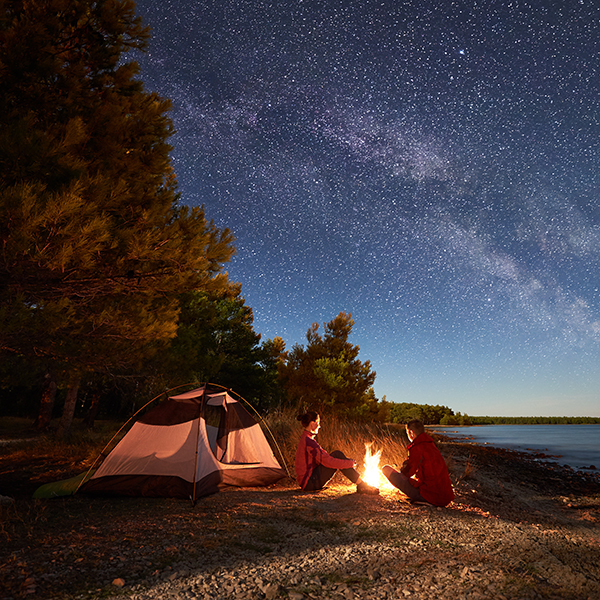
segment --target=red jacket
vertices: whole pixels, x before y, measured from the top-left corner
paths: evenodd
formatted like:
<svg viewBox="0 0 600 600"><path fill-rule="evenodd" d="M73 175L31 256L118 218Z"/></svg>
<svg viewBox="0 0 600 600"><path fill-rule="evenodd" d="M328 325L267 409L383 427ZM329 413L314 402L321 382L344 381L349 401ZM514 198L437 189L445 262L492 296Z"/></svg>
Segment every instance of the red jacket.
<svg viewBox="0 0 600 600"><path fill-rule="evenodd" d="M304 489L315 467L319 465L335 469L343 469L355 467L353 459L341 459L330 456L314 439L315 435L306 430L304 430L300 439L296 454L295 463L295 469L298 483L302 489Z"/></svg>
<svg viewBox="0 0 600 600"><path fill-rule="evenodd" d="M406 477L412 477L411 484L419 489L421 496L428 502L437 506L447 506L455 497L446 464L442 456L431 437L425 433L421 433L408 447L408 458L401 471Z"/></svg>

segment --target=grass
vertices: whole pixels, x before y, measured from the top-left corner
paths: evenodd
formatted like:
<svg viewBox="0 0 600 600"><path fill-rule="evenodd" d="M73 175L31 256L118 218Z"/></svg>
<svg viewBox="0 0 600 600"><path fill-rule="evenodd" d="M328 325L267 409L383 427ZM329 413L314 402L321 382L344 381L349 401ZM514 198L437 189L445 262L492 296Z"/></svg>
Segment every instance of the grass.
<svg viewBox="0 0 600 600"><path fill-rule="evenodd" d="M93 430L86 429L80 421L74 421L70 437L60 440L50 435L41 435L34 430L32 420L0 417L0 495L29 498L36 488L45 483L66 479L87 471L93 464L121 426L120 422L98 421ZM401 464L406 456L404 427L365 425L351 423L335 418L324 418L318 438L320 444L329 452L338 449L358 462L358 471L362 472L366 444L372 443L374 450L383 449L382 462ZM55 505L37 501L0 506L0 541L8 542L18 537L29 540L40 534L40 527L51 537L54 520L71 517L61 511L86 514L90 500L84 497L73 497L69 503ZM280 462L284 462L293 479L295 452L302 429L293 410L270 413L263 425L267 438ZM117 519L123 517L136 507L135 499L122 498L109 502L111 512L118 506ZM321 530L340 528L343 524L334 519L315 519L314 529ZM235 530L235 521L220 514L218 528L230 534ZM266 530L258 545L272 545L273 541ZM265 509L261 507L253 513L256 517Z"/></svg>
<svg viewBox="0 0 600 600"><path fill-rule="evenodd" d="M79 420L74 421L71 435L61 440L54 437L52 433L40 434L34 430L32 421L28 419L9 417L0 417L0 439L5 443L0 443L0 456L9 454L16 462L29 458L43 459L58 464L66 462L79 463L91 462L96 458L109 440L119 429L120 423L109 421L99 421L93 430L86 429Z"/></svg>
<svg viewBox="0 0 600 600"><path fill-rule="evenodd" d="M98 421L93 430L86 429L80 421L75 420L70 436L60 441L51 435L41 435L35 432L32 420L0 417L0 496L10 496L14 498L30 498L35 490L45 483L61 481L87 472L91 467L100 464L97 460L121 427L121 422ZM323 418L318 441L327 451L340 450L358 462L357 470L363 475L366 444L371 444L374 451L382 449L381 464L401 464L406 456L406 439L403 427L392 425L371 425L351 423L335 418ZM302 429L293 410L273 412L265 420L263 428L276 456L286 469L291 478L295 478L294 465L296 448ZM0 540L8 540L18 535L30 540L41 523L56 516L48 514L46 503L35 502L17 506L0 506ZM344 477L338 473L332 483L347 483ZM124 429L105 451L108 452L125 433ZM382 476L379 488L384 490L389 484ZM334 524L320 522L320 528L336 527ZM123 498L122 510L127 503Z"/></svg>
<svg viewBox="0 0 600 600"><path fill-rule="evenodd" d="M10 455L15 462L30 461L42 461L47 465L55 465L60 468L70 464L73 472L82 471L90 467L121 427L121 422L98 421L93 430L86 429L80 421L75 419L70 436L61 441L50 435L39 435L33 429L31 420L9 417L0 417L0 439L11 443L0 443L0 457ZM347 456L357 461L359 471L364 467L363 463L367 444L372 444L372 452L382 449L381 464L386 463L400 465L406 457L406 437L403 426L357 424L333 417L322 418L322 426L318 436L319 443L327 451L340 450ZM263 429L276 457L285 464L292 478L297 444L302 429L293 410L287 409L269 414L262 423ZM125 433L124 429L112 443L109 451Z"/></svg>
<svg viewBox="0 0 600 600"><path fill-rule="evenodd" d="M481 515L480 499L462 496L452 513L405 508L384 492L376 499L356 495L346 482L317 495L302 494L293 481L284 480L269 490L236 491L205 498L194 507L186 501L168 499L110 498L76 496L48 501L32 500L29 490L43 483L71 476L86 469L121 424L102 422L91 433L76 423L71 438L59 442L48 436L36 436L31 429L31 421L0 419L0 440L12 437L12 443L0 447L0 494L16 496L17 502L0 508L0 589L15 598L20 597L26 579L33 576L39 588L35 597L74 598L98 598L123 593L106 583L124 574L128 582L163 577L171 565L174 573L187 558L200 561L219 554L261 555L282 551L299 552L325 544L337 548L360 541L409 549L396 560L393 552L382 553L382 577L401 577L409 583L441 566L442 577L453 573L447 562L486 565L482 572L472 571L473 586L483 577L491 558L479 555L454 532L468 529L473 522L496 522ZM324 418L318 441L328 451L339 449L358 461L361 471L366 442L383 449L382 463L401 464L406 456L404 427L350 424L331 418ZM493 474L493 488L508 473L516 481L548 481L547 473L540 467L502 459L503 455L484 448L467 452L455 450L453 471L458 479L480 478L487 473ZM499 562L497 584L508 598L527 598L530 584L538 582L524 555L520 561L524 572L515 574L514 558L491 556ZM301 427L292 411L270 414L266 423L275 436L274 453L279 445L286 463L291 470ZM578 572L593 572L597 563L596 545L570 544L560 538L551 546L553 555L566 563L577 558ZM357 573L343 571L320 574L323 584L345 583L362 586L361 578L377 565L373 562ZM528 522L530 503L494 504L497 514L510 521ZM576 503L575 483L567 480L558 491L554 480L546 484L554 495L559 492ZM321 594L322 586L299 579L295 590ZM561 499L561 519L576 519L575 506L566 513ZM538 597L559 598L547 584ZM61 579L43 580L43 574L57 574ZM438 526L446 536L433 535ZM531 544L540 543L537 532ZM14 481L22 487L16 495ZM538 492L525 498L539 498ZM575 592L561 597L575 598ZM573 558L562 558L573 551ZM593 501L585 496L586 506ZM590 528L595 521L583 523ZM528 484L523 493L532 491Z"/></svg>
<svg viewBox="0 0 600 600"><path fill-rule="evenodd" d="M347 456L357 461L359 473L364 467L364 458L367 444L372 444L372 452L382 451L380 464L402 465L407 456L407 441L404 426L391 424L376 425L355 423L334 417L322 417L320 430L317 438L320 445L329 453L335 450L340 450ZM292 410L286 409L269 415L265 420L268 427L267 436L276 456L284 461L293 476L293 468L297 444L302 428ZM276 444L269 434L269 430L273 434Z"/></svg>

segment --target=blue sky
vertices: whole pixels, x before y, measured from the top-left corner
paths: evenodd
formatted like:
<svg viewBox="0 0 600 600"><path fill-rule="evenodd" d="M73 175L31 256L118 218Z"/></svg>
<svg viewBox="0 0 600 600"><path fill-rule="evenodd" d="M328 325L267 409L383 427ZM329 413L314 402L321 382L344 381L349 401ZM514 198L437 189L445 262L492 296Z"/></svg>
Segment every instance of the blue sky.
<svg viewBox="0 0 600 600"><path fill-rule="evenodd" d="M432 2L259 0L221 1L139 0L138 12L153 30L149 53L140 59L145 87L173 100L173 163L184 203L205 206L208 217L236 234L237 255L227 268L232 279L242 282L246 303L254 309L255 328L265 339L282 336L288 347L301 343L312 322L325 323L342 311L351 312L355 321L352 339L377 373L375 393L392 401L442 404L469 415L600 415L600 105L600 39L597 34L600 8L586 0L558 2Z"/></svg>

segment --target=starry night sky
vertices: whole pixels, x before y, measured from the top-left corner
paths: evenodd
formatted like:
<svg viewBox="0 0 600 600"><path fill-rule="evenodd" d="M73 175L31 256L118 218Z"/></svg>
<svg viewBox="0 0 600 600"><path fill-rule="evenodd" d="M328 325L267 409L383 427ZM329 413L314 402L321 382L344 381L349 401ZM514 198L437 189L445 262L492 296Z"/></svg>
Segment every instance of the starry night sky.
<svg viewBox="0 0 600 600"><path fill-rule="evenodd" d="M361 346L360 360L370 360L377 374L375 393L391 401L443 404L469 415L600 415L600 7L595 0L410 1L392 0L137 0L137 12L153 30L149 53L139 59L146 88L173 100L173 162L184 204L205 205L207 216L236 234L237 255L227 268L233 281L240 281L262 340L280 335L289 347L305 343L309 325L331 321L340 311L351 311L355 324L350 341Z"/></svg>

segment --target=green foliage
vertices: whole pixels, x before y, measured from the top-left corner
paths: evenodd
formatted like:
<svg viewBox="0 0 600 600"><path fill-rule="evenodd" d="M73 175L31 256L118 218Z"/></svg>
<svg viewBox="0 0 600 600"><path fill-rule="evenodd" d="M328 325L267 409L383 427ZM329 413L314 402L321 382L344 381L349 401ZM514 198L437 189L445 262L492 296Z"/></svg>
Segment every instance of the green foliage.
<svg viewBox="0 0 600 600"><path fill-rule="evenodd" d="M409 403L390 403L391 423L406 423L413 418L418 418L428 425L459 426L505 424L600 424L600 418L592 417L511 417L476 416L470 416L459 412L455 414L453 410L445 406L436 405L434 406Z"/></svg>
<svg viewBox="0 0 600 600"><path fill-rule="evenodd" d="M167 114L171 103L143 89L135 62L125 62L123 54L131 49L145 49L148 35L129 0L80 1L50 0L43 2L3 2L0 29L0 244L0 355L3 362L26 363L32 370L51 371L55 378L76 385L80 374L100 371L113 374L141 364L165 347L177 332L181 293L189 290L216 293L230 286L221 270L234 252L230 231L218 229L205 218L204 209L180 206L167 141L173 130Z"/></svg>
<svg viewBox="0 0 600 600"><path fill-rule="evenodd" d="M252 309L246 306L238 284L218 293L189 292L182 294L177 334L167 350L154 362L153 368L161 373L166 388L182 382L213 382L233 389L250 402L256 399L261 374L259 336L252 328L253 318Z"/></svg>
<svg viewBox="0 0 600 600"><path fill-rule="evenodd" d="M259 396L256 400L256 407L261 409L274 408L280 409L285 403L286 396L279 375L279 368L285 359L285 342L280 336L264 341L259 350L260 379Z"/></svg>
<svg viewBox="0 0 600 600"><path fill-rule="evenodd" d="M418 418L426 425L441 424L447 424L449 425L458 424L459 417L454 415L453 410L448 407L440 405L433 405L409 403L390 403L391 423L407 424L411 419Z"/></svg>
<svg viewBox="0 0 600 600"><path fill-rule="evenodd" d="M187 384L197 384L208 381L231 388L260 411L282 405L283 392L278 382L277 365L280 354L286 347L281 337L259 344L261 336L254 332L252 308L246 306L244 298L240 295L241 287L235 284L217 293L199 292L186 292L179 297L181 306L176 337L158 354L134 369L121 372L118 379L106 382L102 390L102 406L100 412L102 416L109 414L125 416L164 390ZM85 388L88 393L97 389L98 379L97 374L94 382Z"/></svg>
<svg viewBox="0 0 600 600"><path fill-rule="evenodd" d="M510 424L574 424L600 424L600 417L545 417L541 416L521 417L503 417L481 416L470 417L470 424L475 425Z"/></svg>
<svg viewBox="0 0 600 600"><path fill-rule="evenodd" d="M380 404L374 394L372 387L376 374L371 371L371 363L358 360L359 347L351 344L348 340L354 324L350 314L341 312L336 318L324 325L324 336L318 334L319 325L315 322L307 332L307 346L295 345L279 366L279 373L288 398L292 405L300 408L309 407L321 412L345 415L355 419L376 419L387 420L387 410L386 403Z"/></svg>
<svg viewBox="0 0 600 600"><path fill-rule="evenodd" d="M447 413L439 420L439 425L448 426L453 426L458 425L463 426L467 426L471 425L471 418L467 415L462 415L459 411L456 415Z"/></svg>
<svg viewBox="0 0 600 600"><path fill-rule="evenodd" d="M439 421L438 425L449 426L459 425L459 422L457 418L453 415L446 413Z"/></svg>
<svg viewBox="0 0 600 600"><path fill-rule="evenodd" d="M357 419L366 423L390 423L390 411L391 403L387 402L385 398L380 400L376 398L375 393L373 388L369 388L365 395L362 403L353 410L354 414Z"/></svg>

